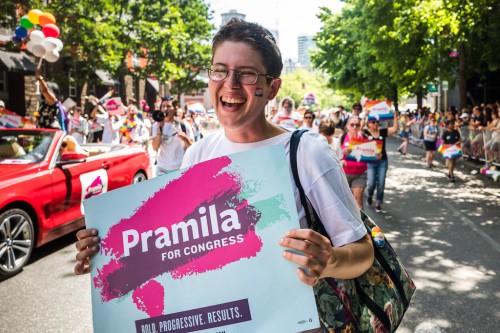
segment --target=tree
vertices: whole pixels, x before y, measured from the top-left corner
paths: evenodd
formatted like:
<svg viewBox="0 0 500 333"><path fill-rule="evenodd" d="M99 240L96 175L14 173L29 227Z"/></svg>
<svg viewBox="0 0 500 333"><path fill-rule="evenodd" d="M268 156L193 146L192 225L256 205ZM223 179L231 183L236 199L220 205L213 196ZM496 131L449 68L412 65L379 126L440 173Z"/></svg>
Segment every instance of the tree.
<svg viewBox="0 0 500 333"><path fill-rule="evenodd" d="M300 105L306 94L311 93L315 94L316 102L320 109L328 109L335 106L348 104L348 100L345 96L336 94L332 89L327 86L328 79L323 73L313 72L303 69L298 69L289 74L281 76L282 82L281 88L278 94L278 99L282 99L286 96L290 97L294 100L296 105Z"/></svg>
<svg viewBox="0 0 500 333"><path fill-rule="evenodd" d="M331 75L330 86L348 91L367 94L372 97L379 96L386 96L396 101L398 93L409 93L421 96L427 92L426 83L434 81L447 80L451 82L458 80L461 93L461 106L465 106L466 80L474 73L500 69L500 55L497 51L500 46L500 23L498 19L500 12L498 1L492 0L407 0L375 1L347 0L345 6L340 14L334 15L326 8L322 8L320 18L324 25L315 38L320 51L313 57L313 63ZM449 56L451 51L458 49L459 60Z"/></svg>
<svg viewBox="0 0 500 333"><path fill-rule="evenodd" d="M119 78L121 85L121 97L125 96L124 75L132 75L137 78L144 78L150 75L155 75L162 81L173 81L178 93L199 88L200 83L194 80L209 58L208 38L213 27L209 22L210 16L208 5L202 0L173 0L165 1L143 0L97 0L89 2L73 0L53 0L47 9L56 15L61 29L66 52L71 57L71 61L78 69L82 83L87 81L96 69L105 69ZM146 66L132 65L128 66L126 61L131 55L148 60Z"/></svg>

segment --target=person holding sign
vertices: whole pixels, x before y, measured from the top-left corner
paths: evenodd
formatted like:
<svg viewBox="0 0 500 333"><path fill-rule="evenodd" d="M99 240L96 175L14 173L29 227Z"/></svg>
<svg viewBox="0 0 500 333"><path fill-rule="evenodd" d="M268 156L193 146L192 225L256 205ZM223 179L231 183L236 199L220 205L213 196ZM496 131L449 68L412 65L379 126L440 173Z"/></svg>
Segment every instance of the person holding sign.
<svg viewBox="0 0 500 333"><path fill-rule="evenodd" d="M233 18L218 31L213 40L212 63L208 70L209 80L209 91L216 114L224 130L215 132L190 146L185 153L181 168L186 168L207 160L270 145L283 145L288 156L290 152L289 145L292 133L266 120L265 111L267 103L275 98L281 86L280 76L283 65L280 51L272 34L260 25ZM298 279L306 285L315 286L323 277L353 278L362 274L370 267L374 259L373 245L361 220L359 207L350 191L338 159L334 156L326 142L320 135L309 131L303 135L298 151L298 169L302 185L328 233L329 239L306 227L307 222L297 188L293 186L301 229L290 230L275 244L283 246L283 258L300 266L296 271ZM75 274L89 273L89 258L98 252L99 238L95 229L85 229L78 232ZM319 329L309 332L324 332Z"/></svg>
<svg viewBox="0 0 500 333"><path fill-rule="evenodd" d="M375 205L376 212L382 212L381 204L383 203L386 175L388 168L388 159L386 149L386 138L398 132L398 121L395 119L392 127L385 129L379 129L379 120L375 118L368 118L367 127L364 133L368 138L370 140L382 141L382 149L381 154L376 154L377 161L373 163L368 163L368 174L367 198L366 202L370 207L373 203L373 195L376 187L377 191Z"/></svg>
<svg viewBox="0 0 500 333"><path fill-rule="evenodd" d="M367 163L348 159L347 155L350 155L351 151L349 143L352 140L361 139L365 139L364 133L360 132L361 120L358 116L352 116L348 118L346 125L347 132L344 133L341 138L341 143L344 156L342 160L343 168L350 188L359 207L359 208L363 209L363 195L367 182Z"/></svg>
<svg viewBox="0 0 500 333"><path fill-rule="evenodd" d="M444 145L455 145L461 141L461 137L459 131L455 129L455 120L447 120L445 124L446 128L442 135L442 141ZM455 182L454 170L456 162L457 157L450 157L446 159L446 165L448 168L448 172L447 176L450 182Z"/></svg>

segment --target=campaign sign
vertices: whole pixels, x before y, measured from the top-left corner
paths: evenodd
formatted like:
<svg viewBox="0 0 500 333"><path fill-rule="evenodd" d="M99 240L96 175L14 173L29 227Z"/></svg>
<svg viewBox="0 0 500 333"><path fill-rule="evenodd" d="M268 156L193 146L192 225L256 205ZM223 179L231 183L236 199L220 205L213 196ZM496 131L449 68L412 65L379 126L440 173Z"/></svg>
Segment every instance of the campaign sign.
<svg viewBox="0 0 500 333"><path fill-rule="evenodd" d="M395 117L391 111L391 107L389 102L387 101L368 101L364 104L369 111L368 118L368 120L375 120L375 119L380 121L387 120L391 120Z"/></svg>
<svg viewBox="0 0 500 333"><path fill-rule="evenodd" d="M438 151L442 154L443 158L447 159L452 158L457 158L462 156L462 152L460 143L455 143L457 144L441 144L438 149Z"/></svg>
<svg viewBox="0 0 500 333"><path fill-rule="evenodd" d="M101 240L100 253L91 259L91 280L94 333L122 332L139 333L184 332L238 333L259 332L298 332L319 327L319 321L312 288L300 282L296 272L298 266L282 258L283 248L278 243L288 230L299 227L290 173L283 146L276 145L218 158L198 164L184 170L92 197L84 202L87 227L98 229Z"/></svg>
<svg viewBox="0 0 500 333"><path fill-rule="evenodd" d="M347 160L355 161L358 162L373 163L380 160L376 158L376 155L381 154L383 142L380 140L372 140L360 138L356 138L354 139L350 139L348 149L352 150L346 157Z"/></svg>

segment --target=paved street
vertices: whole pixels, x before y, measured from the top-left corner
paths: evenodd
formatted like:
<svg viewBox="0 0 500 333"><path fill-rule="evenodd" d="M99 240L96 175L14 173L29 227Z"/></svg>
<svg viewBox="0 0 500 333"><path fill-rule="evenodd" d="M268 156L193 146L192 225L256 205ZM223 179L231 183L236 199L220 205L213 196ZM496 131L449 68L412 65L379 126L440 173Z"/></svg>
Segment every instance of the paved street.
<svg viewBox="0 0 500 333"><path fill-rule="evenodd" d="M434 170L424 168L423 149L411 146L409 155L403 156L396 152L397 139L391 139L388 146L390 166L386 188L385 212L377 215L371 207L365 210L377 221L406 264L417 286L417 291L398 333L414 333L496 332L500 317L498 306L500 299L498 276L500 272L500 184L482 176L469 174L471 170L458 164L457 182L451 185L446 178L443 164ZM75 253L74 244L75 236L72 234L37 250L31 263L18 275L10 279L0 282L0 293L2 297L0 304L0 331L24 333L39 332L91 332L90 276L77 277L72 274Z"/></svg>

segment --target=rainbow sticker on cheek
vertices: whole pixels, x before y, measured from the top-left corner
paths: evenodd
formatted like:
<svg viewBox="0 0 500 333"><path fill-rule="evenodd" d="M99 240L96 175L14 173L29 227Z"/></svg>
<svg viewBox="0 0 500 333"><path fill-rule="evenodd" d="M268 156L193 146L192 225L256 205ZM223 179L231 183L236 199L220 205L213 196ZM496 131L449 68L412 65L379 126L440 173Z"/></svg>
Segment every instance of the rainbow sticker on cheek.
<svg viewBox="0 0 500 333"><path fill-rule="evenodd" d="M263 89L261 88L257 88L254 94L257 97L263 97L264 93L263 95Z"/></svg>

